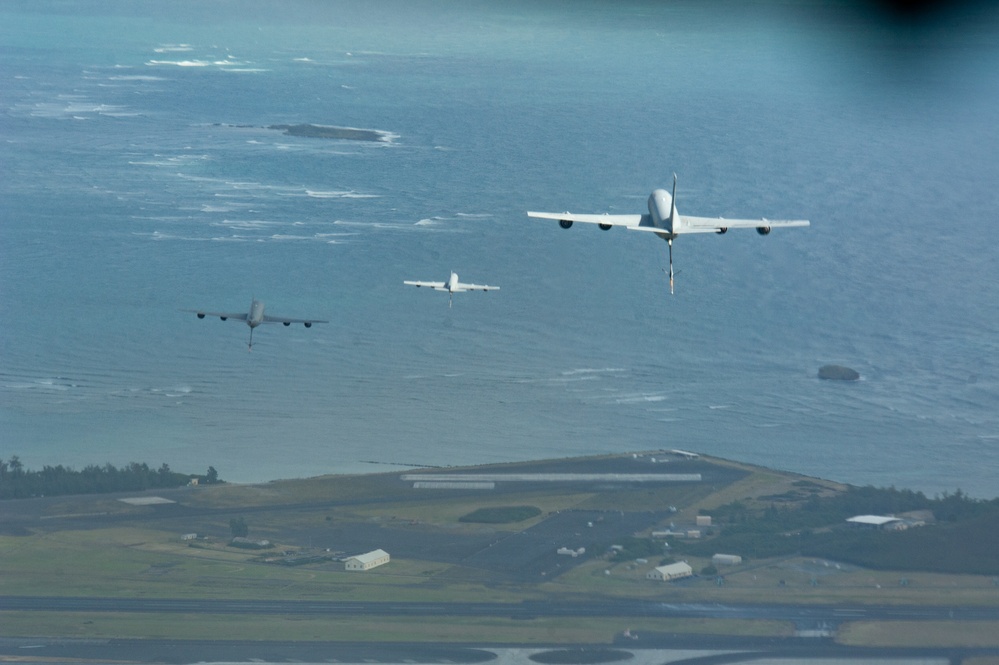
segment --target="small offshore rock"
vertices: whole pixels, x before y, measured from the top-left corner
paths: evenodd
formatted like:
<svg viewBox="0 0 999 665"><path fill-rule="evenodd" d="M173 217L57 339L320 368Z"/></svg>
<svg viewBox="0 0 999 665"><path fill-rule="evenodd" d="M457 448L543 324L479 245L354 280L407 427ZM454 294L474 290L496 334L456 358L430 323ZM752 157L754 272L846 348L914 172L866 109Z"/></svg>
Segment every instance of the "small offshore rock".
<svg viewBox="0 0 999 665"><path fill-rule="evenodd" d="M859 380L860 374L856 371L848 367L837 365L824 365L818 369L818 377L821 379L833 380L852 381Z"/></svg>

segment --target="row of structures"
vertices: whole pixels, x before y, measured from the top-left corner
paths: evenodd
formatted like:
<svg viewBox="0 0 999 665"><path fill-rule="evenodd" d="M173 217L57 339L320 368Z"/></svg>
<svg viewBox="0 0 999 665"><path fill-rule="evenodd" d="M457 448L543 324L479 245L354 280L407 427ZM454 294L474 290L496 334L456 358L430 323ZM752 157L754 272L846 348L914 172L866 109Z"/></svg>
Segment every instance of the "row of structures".
<svg viewBox="0 0 999 665"><path fill-rule="evenodd" d="M910 517L901 518L893 516L871 515L858 515L847 519L846 522L855 527L886 530L904 530L913 527L924 526L926 523L925 519Z"/></svg>
<svg viewBox="0 0 999 665"><path fill-rule="evenodd" d="M267 561L289 565L300 565L304 563L312 563L324 560L343 561L345 571L365 571L390 563L390 555L382 549L378 549L365 553L343 558L327 549L325 553L313 551L309 552L282 552L280 557L276 557ZM229 542L229 546L247 549L261 550L274 547L269 540L256 540L244 537L234 537ZM199 539L198 533L186 533L181 535L181 540L190 543Z"/></svg>
<svg viewBox="0 0 999 665"><path fill-rule="evenodd" d="M661 581L670 581L693 576L693 569L686 561L682 561L671 564L660 566L654 568L646 574L646 579ZM712 558L713 565L739 565L742 561L742 557L737 555L723 554L715 554Z"/></svg>

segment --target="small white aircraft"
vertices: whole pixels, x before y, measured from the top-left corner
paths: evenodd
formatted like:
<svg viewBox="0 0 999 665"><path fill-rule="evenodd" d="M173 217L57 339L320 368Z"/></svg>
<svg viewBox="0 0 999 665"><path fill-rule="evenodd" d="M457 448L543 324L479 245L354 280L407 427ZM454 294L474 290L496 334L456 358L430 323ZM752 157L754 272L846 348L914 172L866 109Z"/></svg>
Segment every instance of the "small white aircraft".
<svg viewBox="0 0 999 665"><path fill-rule="evenodd" d="M449 278L446 282L410 281L404 281L404 284L419 287L427 287L434 290L443 291L447 291L449 295L449 309L452 305L452 298L454 293L470 291L482 291L499 290L501 287L494 286L465 283L460 282L457 274L452 271Z"/></svg>
<svg viewBox="0 0 999 665"><path fill-rule="evenodd" d="M249 349L252 350L252 344L253 330L263 323L282 323L285 327L293 323L302 323L307 328L311 327L313 323L329 323L325 320L288 318L264 315L264 303L253 298L248 312L229 313L225 312L213 312L202 310L182 310L195 313L200 320L208 316L217 316L223 321L230 319L244 322L250 327Z"/></svg>
<svg viewBox="0 0 999 665"><path fill-rule="evenodd" d="M673 293L674 279L672 260L672 245L674 238L684 234L701 233L725 234L730 228L755 228L760 235L768 235L772 228L809 226L810 222L806 220L752 220L696 217L678 214L675 203L676 177L674 173L672 194L662 189L654 190L648 200L649 214L618 215L528 212L529 217L557 220L562 228L569 229L574 222L595 223L604 231L614 226L623 226L631 230L651 232L667 241L669 248L669 278L671 295Z"/></svg>

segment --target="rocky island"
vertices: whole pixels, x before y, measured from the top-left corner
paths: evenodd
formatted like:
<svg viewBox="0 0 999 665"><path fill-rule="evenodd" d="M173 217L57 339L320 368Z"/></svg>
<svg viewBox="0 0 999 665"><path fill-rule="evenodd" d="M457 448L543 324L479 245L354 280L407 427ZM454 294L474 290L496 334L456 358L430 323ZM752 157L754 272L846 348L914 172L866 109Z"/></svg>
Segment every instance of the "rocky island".
<svg viewBox="0 0 999 665"><path fill-rule="evenodd" d="M213 123L213 126L240 129L264 129L280 131L286 135L300 137L339 140L346 140L389 143L397 135L387 131L305 123L295 124L277 124L266 126L235 124Z"/></svg>
<svg viewBox="0 0 999 665"><path fill-rule="evenodd" d="M292 125L285 124L268 126L268 129L283 131L286 135L313 138L338 139L379 142L388 140L388 134L383 131L311 124L305 123Z"/></svg>
<svg viewBox="0 0 999 665"><path fill-rule="evenodd" d="M819 379L849 381L856 381L860 379L860 374L851 368L839 365L824 365L818 369L818 375Z"/></svg>

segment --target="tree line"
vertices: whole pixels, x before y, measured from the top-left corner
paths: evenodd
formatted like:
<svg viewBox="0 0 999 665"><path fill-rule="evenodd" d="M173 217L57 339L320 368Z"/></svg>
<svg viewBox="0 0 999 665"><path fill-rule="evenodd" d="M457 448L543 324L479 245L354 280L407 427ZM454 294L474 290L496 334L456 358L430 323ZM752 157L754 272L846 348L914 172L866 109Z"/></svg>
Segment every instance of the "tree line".
<svg viewBox="0 0 999 665"><path fill-rule="evenodd" d="M776 503L760 508L737 501L712 510L712 537L699 541L676 540L672 543L676 552L705 557L720 551L757 559L798 554L805 556L826 558L876 569L915 570L999 575L999 499L984 500L971 498L959 490L931 498L918 491L869 487L852 487L836 495L822 498L813 496L802 502L780 504ZM847 527L845 519L858 514L896 514L920 510L930 511L935 516L935 523L902 531L887 531Z"/></svg>
<svg viewBox="0 0 999 665"><path fill-rule="evenodd" d="M221 483L216 469L210 466L204 475L178 473L171 470L168 464L164 463L155 470L147 464L134 462L119 468L110 463L99 465L89 465L78 471L62 465L53 466L47 465L36 471L25 468L18 456L14 455L8 460L0 459L0 499L21 498L62 495L104 493L178 487L186 485L195 479L204 484Z"/></svg>

